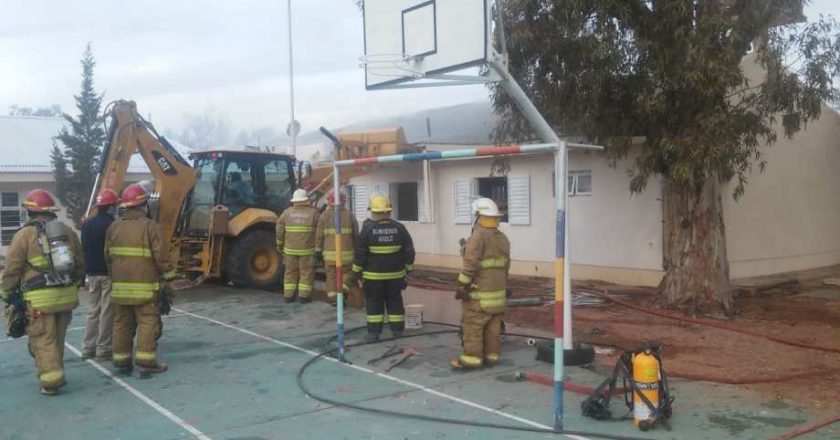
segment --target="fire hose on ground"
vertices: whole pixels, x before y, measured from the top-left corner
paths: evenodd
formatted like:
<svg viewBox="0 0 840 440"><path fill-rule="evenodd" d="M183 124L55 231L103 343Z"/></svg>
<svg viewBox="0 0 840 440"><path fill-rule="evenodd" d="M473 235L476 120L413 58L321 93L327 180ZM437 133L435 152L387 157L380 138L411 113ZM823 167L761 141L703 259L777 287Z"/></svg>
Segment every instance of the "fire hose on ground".
<svg viewBox="0 0 840 440"><path fill-rule="evenodd" d="M639 306L615 297L603 290L585 289L586 292L626 308L632 309L647 314L676 321L704 326L763 339L789 346L832 353L840 353L840 348L802 342L765 334L731 325L712 321L688 317L650 309ZM687 379L733 385L776 383L840 372L839 368L798 373L742 378L719 377L715 376L675 371L671 370L669 374L673 377L678 377ZM802 426L780 436L773 438L773 440L788 440L824 427L840 421L840 414L825 420ZM411 278L409 284L416 287L434 290L451 290L450 285L419 280ZM553 379L543 375L521 372L519 378L543 384L553 386ZM565 387L567 390L586 394L593 391L591 387L573 385ZM522 293L537 296L543 293L526 291ZM624 390L613 390L616 393Z"/></svg>

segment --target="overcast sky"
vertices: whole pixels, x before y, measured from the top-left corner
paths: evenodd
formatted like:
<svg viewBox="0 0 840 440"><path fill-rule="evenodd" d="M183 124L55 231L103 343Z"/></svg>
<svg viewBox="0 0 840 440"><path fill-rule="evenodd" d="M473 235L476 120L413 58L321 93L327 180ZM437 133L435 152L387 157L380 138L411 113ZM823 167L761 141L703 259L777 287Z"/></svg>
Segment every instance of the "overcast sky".
<svg viewBox="0 0 840 440"><path fill-rule="evenodd" d="M212 113L229 120L235 131L271 126L281 133L289 122L286 0L83 0L74 2L59 0L4 1L0 30L0 114L12 105L35 107L60 104L65 111L74 112L72 95L78 92L80 77L79 59L86 43L91 41L97 62L96 89L106 93L106 99L134 99L143 115L150 114L159 130L181 130L186 115ZM334 127L373 118L488 98L483 85L392 91L366 92L358 58L363 52L362 17L353 0L292 0L297 116L306 132L323 125ZM840 16L840 0L813 0L805 13L810 16L820 13Z"/></svg>

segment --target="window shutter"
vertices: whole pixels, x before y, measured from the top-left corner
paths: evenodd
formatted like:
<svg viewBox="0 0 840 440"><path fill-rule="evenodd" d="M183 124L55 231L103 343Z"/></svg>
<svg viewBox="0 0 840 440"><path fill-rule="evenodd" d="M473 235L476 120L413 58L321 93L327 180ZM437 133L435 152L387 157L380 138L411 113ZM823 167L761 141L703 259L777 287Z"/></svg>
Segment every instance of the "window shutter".
<svg viewBox="0 0 840 440"><path fill-rule="evenodd" d="M423 182L418 182L417 189L418 216L418 221L422 223L427 223L429 222L426 211L425 200L425 194Z"/></svg>
<svg viewBox="0 0 840 440"><path fill-rule="evenodd" d="M472 179L454 180L454 214L455 224L471 224L470 206L471 204L474 184Z"/></svg>
<svg viewBox="0 0 840 440"><path fill-rule="evenodd" d="M368 200L367 189L365 185L353 185L354 214L360 225L367 217L367 209L369 201Z"/></svg>
<svg viewBox="0 0 840 440"><path fill-rule="evenodd" d="M512 225L530 225L530 179L527 174L522 176L508 176L508 222Z"/></svg>
<svg viewBox="0 0 840 440"><path fill-rule="evenodd" d="M454 212L455 224L472 224L471 206L472 202L478 197L478 188L476 179L465 179L454 181Z"/></svg>

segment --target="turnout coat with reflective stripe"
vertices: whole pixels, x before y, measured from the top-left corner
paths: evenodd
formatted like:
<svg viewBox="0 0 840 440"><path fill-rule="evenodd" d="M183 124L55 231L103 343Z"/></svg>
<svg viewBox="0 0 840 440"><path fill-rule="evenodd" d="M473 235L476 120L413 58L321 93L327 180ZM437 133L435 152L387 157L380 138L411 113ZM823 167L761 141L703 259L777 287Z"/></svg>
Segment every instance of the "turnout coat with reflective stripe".
<svg viewBox="0 0 840 440"><path fill-rule="evenodd" d="M116 304L127 305L139 305L152 302L160 288L160 280L171 280L176 276L170 258L169 243L163 242L159 224L147 217L141 208L129 208L120 219L111 224L106 233L105 246L105 255L112 281L112 299Z"/></svg>
<svg viewBox="0 0 840 440"><path fill-rule="evenodd" d="M510 243L506 236L496 228L487 228L477 225L466 245L463 257L463 268L457 279L460 283L470 285L470 299L479 301L482 309L490 313L500 313L504 311L506 304L506 295L507 279L510 266Z"/></svg>
<svg viewBox="0 0 840 440"><path fill-rule="evenodd" d="M408 231L400 222L390 219L365 222L356 245L354 253L353 272L362 272L364 280L391 280L404 278L407 270L412 270L415 257L412 239Z"/></svg>
<svg viewBox="0 0 840 440"><path fill-rule="evenodd" d="M319 219L316 231L315 245L316 251L322 251L324 260L328 262L334 262L339 258L335 253L335 211L334 207L328 207L321 215ZM354 245L358 238L358 225L355 216L351 215L348 210L341 209L341 218L342 230L340 231L342 252L341 259L342 263L351 264L353 260L354 250Z"/></svg>
<svg viewBox="0 0 840 440"><path fill-rule="evenodd" d="M315 254L315 231L318 220L318 215L316 210L309 206L292 206L285 210L278 219L276 226L276 247L278 251L290 256L310 256Z"/></svg>
<svg viewBox="0 0 840 440"><path fill-rule="evenodd" d="M38 243L39 230L35 220L30 220L14 234L6 255L6 266L3 272L0 284L0 297L4 298L19 286L23 285L41 275L42 271L49 271L49 257L43 254ZM44 313L53 313L71 310L78 305L77 287L73 284L66 286L55 286L38 289L34 289L24 292L24 300L29 302L30 307ZM78 236L70 228L66 226L74 261L74 272L73 277L76 282L82 281L84 274L84 261Z"/></svg>

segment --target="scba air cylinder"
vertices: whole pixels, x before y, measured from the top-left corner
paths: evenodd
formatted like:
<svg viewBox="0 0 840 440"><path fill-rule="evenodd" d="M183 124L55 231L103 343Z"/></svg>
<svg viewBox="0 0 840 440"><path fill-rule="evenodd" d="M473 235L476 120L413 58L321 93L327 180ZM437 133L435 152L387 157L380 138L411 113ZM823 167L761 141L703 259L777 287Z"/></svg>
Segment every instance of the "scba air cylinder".
<svg viewBox="0 0 840 440"><path fill-rule="evenodd" d="M633 394L633 410L634 414L633 421L634 425L645 431L653 424L653 411L643 399L640 395L644 395L654 408L659 407L661 378L660 375L659 362L655 356L646 350L633 355L632 362L633 380L637 389Z"/></svg>
<svg viewBox="0 0 840 440"><path fill-rule="evenodd" d="M53 271L58 274L72 274L75 265L71 248L69 235L71 232L68 227L59 221L51 221L46 224L45 231L49 247L49 253L52 264Z"/></svg>

